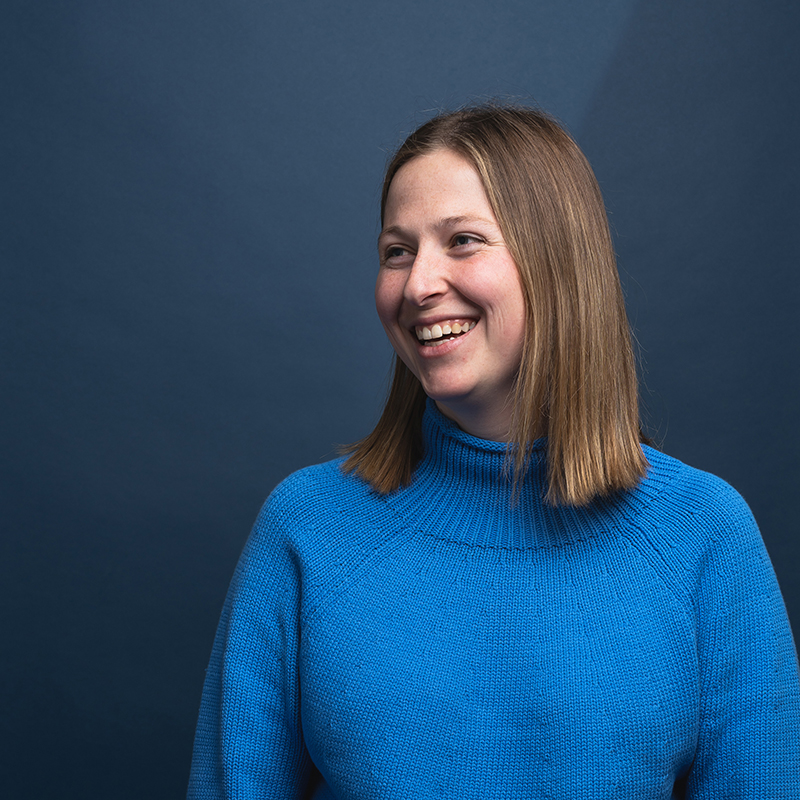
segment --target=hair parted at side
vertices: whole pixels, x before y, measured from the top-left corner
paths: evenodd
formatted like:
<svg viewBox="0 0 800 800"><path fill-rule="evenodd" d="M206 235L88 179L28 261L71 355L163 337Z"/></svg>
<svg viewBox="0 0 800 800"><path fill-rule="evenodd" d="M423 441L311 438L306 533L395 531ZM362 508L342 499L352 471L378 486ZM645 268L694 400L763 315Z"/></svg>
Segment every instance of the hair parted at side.
<svg viewBox="0 0 800 800"><path fill-rule="evenodd" d="M446 148L468 160L478 172L510 253L519 270L527 314L525 343L513 400L513 415L510 436L514 485L520 487L535 439L546 436L549 487L546 500L553 504L584 505L596 497L635 486L646 471L647 463L641 447L637 381L630 333L604 204L597 181L583 153L565 130L545 112L524 106L492 104L467 108L433 118L408 137L388 164L382 190L381 221L392 181L399 169L413 158ZM409 483L422 453L421 421L426 399L421 383L397 356L393 382L382 416L371 434L350 447L344 470L356 472L380 493L389 493Z"/></svg>

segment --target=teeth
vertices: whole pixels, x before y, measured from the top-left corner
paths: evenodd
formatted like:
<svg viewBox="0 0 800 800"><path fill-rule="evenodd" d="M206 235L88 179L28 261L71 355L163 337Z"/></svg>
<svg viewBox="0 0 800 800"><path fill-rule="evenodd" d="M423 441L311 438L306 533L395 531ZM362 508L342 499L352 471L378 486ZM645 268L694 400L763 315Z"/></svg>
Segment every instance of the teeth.
<svg viewBox="0 0 800 800"><path fill-rule="evenodd" d="M435 324L430 327L425 326L416 328L416 335L419 340L433 345L440 344L459 334L468 332L475 327L477 321L467 321L463 323L455 322L451 323ZM446 339L442 337L451 337Z"/></svg>

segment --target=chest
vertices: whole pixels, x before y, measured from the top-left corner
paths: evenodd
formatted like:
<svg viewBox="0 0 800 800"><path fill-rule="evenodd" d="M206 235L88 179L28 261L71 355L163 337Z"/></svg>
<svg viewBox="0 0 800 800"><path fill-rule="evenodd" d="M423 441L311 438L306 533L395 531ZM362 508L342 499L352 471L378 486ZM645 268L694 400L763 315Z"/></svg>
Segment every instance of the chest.
<svg viewBox="0 0 800 800"><path fill-rule="evenodd" d="M304 636L300 658L303 728L309 752L332 783L353 796L437 796L430 787L440 785L465 796L485 796L486 780L504 786L504 797L540 796L541 786L561 786L556 796L576 796L587 779L606 781L610 792L641 780L655 788L641 797L669 797L668 787L691 757L697 725L697 669L691 621L666 586L642 578L634 562L613 564L564 554L524 558L470 553L448 558L399 553L342 588L313 619Z"/></svg>

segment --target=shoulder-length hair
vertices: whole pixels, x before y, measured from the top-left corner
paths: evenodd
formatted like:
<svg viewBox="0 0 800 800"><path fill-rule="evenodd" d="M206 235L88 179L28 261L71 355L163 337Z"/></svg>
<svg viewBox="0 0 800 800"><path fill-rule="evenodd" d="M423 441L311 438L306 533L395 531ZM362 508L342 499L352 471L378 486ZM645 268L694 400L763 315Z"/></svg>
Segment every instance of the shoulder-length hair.
<svg viewBox="0 0 800 800"><path fill-rule="evenodd" d="M552 504L584 505L596 497L635 486L646 471L647 463L641 447L637 380L629 328L604 204L595 176L577 144L556 121L542 111L522 106L486 105L435 116L407 138L387 166L382 192L381 222L393 178L404 163L443 148L466 158L479 174L508 249L520 273L527 316L521 366L515 383L509 457L515 489L521 487L534 439L547 436L548 491L545 499ZM421 424L426 398L422 385L400 359L395 357L394 379L383 413L373 432L347 449L350 454L342 468L362 476L378 493L389 493L409 483L423 453Z"/></svg>

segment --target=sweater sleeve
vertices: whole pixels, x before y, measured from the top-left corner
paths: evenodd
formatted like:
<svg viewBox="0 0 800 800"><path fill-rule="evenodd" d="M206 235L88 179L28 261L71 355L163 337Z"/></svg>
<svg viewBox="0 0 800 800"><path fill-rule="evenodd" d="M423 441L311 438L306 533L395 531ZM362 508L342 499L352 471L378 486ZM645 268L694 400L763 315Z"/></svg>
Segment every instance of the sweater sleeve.
<svg viewBox="0 0 800 800"><path fill-rule="evenodd" d="M687 798L694 800L786 800L800 798L800 689L797 656L780 590L759 531L745 502L728 486L729 494L722 523L713 527L723 529L706 556L700 579L698 602L701 709L700 734L695 760L687 782Z"/></svg>
<svg viewBox="0 0 800 800"><path fill-rule="evenodd" d="M196 734L188 794L189 800L286 800L305 796L314 770L301 733L297 668L300 589L300 571L297 558L285 533L287 519L274 493L262 509L235 572L221 616L206 677Z"/></svg>

